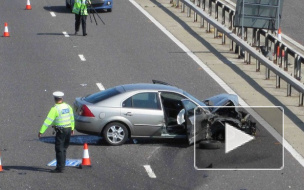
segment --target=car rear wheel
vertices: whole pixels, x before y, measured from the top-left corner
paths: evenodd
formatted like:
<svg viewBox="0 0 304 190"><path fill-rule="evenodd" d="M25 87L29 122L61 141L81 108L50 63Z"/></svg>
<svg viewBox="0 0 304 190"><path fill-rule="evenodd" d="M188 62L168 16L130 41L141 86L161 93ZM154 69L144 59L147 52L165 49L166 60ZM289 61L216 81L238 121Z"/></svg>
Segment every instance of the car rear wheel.
<svg viewBox="0 0 304 190"><path fill-rule="evenodd" d="M115 146L123 144L127 139L128 137L128 131L125 125L122 124L117 122L112 122L114 123L110 123L107 125L106 126L103 132L103 136L107 143Z"/></svg>

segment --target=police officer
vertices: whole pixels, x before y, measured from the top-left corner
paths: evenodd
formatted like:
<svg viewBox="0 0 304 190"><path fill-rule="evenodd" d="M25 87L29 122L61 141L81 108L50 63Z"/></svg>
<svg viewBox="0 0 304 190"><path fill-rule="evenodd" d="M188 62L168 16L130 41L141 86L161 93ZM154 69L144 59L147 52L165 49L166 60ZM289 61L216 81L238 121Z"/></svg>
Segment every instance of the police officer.
<svg viewBox="0 0 304 190"><path fill-rule="evenodd" d="M86 30L86 21L88 13L87 8L87 4L91 4L90 0L75 0L74 5L72 11L74 14L75 12L75 35L77 35L80 25L80 21L82 24L83 37L87 35Z"/></svg>
<svg viewBox="0 0 304 190"><path fill-rule="evenodd" d="M65 167L66 157L66 152L69 145L70 140L70 136L74 134L74 127L75 125L73 111L70 105L66 104L63 100L64 93L59 91L57 91L53 93L54 99L56 104L52 107L47 116L38 134L39 139L41 136L46 130L49 126L53 126L56 133L55 142L55 147L57 164L56 169L50 171L53 173L62 173Z"/></svg>

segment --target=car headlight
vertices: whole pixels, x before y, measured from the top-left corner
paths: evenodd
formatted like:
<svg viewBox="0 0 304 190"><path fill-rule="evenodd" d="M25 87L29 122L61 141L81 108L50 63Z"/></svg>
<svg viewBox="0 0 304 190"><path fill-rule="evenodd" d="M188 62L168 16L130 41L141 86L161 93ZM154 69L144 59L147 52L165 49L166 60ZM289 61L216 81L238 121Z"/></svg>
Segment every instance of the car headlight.
<svg viewBox="0 0 304 190"><path fill-rule="evenodd" d="M111 5L111 2L109 1L108 0L107 5Z"/></svg>

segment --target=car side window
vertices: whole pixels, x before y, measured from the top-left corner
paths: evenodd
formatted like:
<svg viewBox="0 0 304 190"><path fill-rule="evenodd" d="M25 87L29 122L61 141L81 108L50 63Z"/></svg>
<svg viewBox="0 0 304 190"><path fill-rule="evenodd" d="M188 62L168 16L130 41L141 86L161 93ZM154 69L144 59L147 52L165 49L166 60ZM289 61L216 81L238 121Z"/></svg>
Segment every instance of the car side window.
<svg viewBox="0 0 304 190"><path fill-rule="evenodd" d="M183 108L181 101L181 100L187 98L183 96L182 95L170 92L162 92L161 95L163 106L168 109L175 109L179 111Z"/></svg>
<svg viewBox="0 0 304 190"><path fill-rule="evenodd" d="M134 95L123 102L122 107L136 108L143 109L160 109L160 104L159 100L158 95L157 93L153 93L149 92L147 93L141 93Z"/></svg>

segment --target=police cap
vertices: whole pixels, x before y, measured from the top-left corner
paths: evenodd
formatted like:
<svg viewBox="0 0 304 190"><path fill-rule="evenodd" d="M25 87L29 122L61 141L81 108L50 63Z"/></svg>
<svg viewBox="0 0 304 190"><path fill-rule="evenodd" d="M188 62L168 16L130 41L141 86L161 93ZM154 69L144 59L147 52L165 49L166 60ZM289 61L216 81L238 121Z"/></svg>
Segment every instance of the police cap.
<svg viewBox="0 0 304 190"><path fill-rule="evenodd" d="M63 98L64 94L64 93L60 91L55 91L57 92L53 92L53 96L56 98Z"/></svg>

